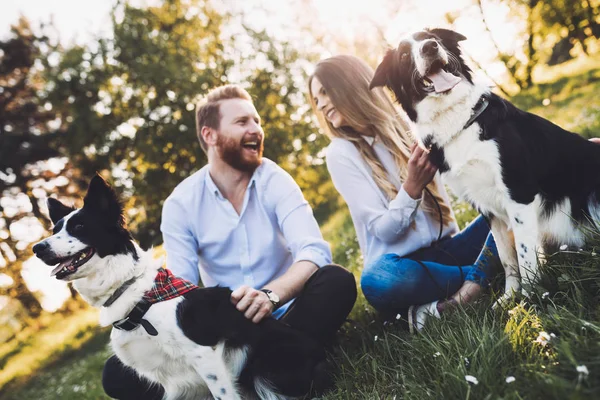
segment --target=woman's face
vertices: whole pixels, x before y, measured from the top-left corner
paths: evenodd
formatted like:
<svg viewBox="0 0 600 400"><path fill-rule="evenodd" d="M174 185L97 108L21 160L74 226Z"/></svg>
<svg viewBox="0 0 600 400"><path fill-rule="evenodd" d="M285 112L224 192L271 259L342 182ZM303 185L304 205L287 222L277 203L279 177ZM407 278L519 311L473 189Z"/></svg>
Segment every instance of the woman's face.
<svg viewBox="0 0 600 400"><path fill-rule="evenodd" d="M323 113L324 117L336 128L347 125L342 115L334 106L318 78L313 77L311 84L311 90L316 107L319 112Z"/></svg>

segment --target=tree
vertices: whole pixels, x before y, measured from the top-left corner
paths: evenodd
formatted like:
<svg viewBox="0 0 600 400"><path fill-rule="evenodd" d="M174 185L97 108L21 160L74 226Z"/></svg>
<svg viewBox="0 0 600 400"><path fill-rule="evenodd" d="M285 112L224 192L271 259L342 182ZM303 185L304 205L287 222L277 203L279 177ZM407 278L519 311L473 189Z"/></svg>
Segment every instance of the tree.
<svg viewBox="0 0 600 400"><path fill-rule="evenodd" d="M13 283L4 289L3 293L20 302L33 318L38 316L42 310L39 300L29 291L21 273L22 264L31 254L31 243L40 238L48 224L41 211L40 200L46 196L45 184L51 181L64 189L64 179L57 181L58 173L63 172L64 162L55 158L61 155L60 138L63 134L51 105L47 103L43 91L46 85L36 61L43 56L43 48L50 48L48 37L35 35L26 19L21 19L11 29L12 36L0 43L0 239L0 263L3 267L0 272L10 277ZM53 164L51 168L46 167L48 162Z"/></svg>
<svg viewBox="0 0 600 400"><path fill-rule="evenodd" d="M96 46L70 49L54 71L56 86L50 95L53 103L59 105L60 114L70 119L70 124L66 129L71 139L71 161L89 178L97 169L112 177L116 186L127 197L132 229L143 246L160 243L159 227L162 204L175 185L205 163L205 157L196 142L194 127L194 110L197 97L212 87L222 84L229 65L224 59L221 38L221 29L225 17L214 10L208 2L194 1L187 5L178 0L172 0L155 7L139 8L126 3L117 5L113 13L113 38L100 40Z"/></svg>

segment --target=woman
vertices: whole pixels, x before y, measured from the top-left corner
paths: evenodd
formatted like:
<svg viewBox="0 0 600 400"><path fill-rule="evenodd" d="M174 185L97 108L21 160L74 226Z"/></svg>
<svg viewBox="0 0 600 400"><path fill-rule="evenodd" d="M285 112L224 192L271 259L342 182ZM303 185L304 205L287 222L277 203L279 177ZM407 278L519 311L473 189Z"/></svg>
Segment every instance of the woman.
<svg viewBox="0 0 600 400"><path fill-rule="evenodd" d="M395 312L408 308L410 330L421 329L427 316L439 317L440 313L454 305L471 301L488 285L493 260L498 254L487 223L482 217L477 218L463 231L459 233L450 205L450 201L434 165L430 162L427 152L412 143L409 125L383 90L379 88L368 90L374 72L366 63L354 56L337 56L319 62L309 82L310 99L321 126L332 140L326 151L327 165L335 187L348 204L365 262L361 280L361 287L366 298L378 311Z"/></svg>

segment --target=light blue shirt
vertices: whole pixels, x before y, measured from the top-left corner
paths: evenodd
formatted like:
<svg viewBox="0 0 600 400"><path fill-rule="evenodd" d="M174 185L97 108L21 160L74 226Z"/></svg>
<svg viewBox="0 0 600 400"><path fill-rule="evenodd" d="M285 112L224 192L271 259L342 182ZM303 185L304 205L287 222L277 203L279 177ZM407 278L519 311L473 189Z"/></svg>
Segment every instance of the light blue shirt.
<svg viewBox="0 0 600 400"><path fill-rule="evenodd" d="M290 175L269 159L263 158L262 163L255 171L249 182L240 214L236 212L232 204L222 195L209 174L209 164L179 184L165 202L163 207L161 227L167 258L167 266L173 273L194 283L201 281L205 287L217 286L228 287L234 290L243 285L259 289L284 274L293 263L303 260L310 261L320 267L331 263L332 258L329 244L324 241L311 209L298 186ZM281 316L289 306L289 302L277 310L274 317Z"/></svg>

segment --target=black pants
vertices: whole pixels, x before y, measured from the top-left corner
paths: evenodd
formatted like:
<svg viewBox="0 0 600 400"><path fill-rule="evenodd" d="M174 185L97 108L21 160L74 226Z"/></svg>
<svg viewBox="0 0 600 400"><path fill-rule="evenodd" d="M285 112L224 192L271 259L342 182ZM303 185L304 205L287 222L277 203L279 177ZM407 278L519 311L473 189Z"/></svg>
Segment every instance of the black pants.
<svg viewBox="0 0 600 400"><path fill-rule="evenodd" d="M293 327L310 335L325 346L331 342L353 307L357 294L356 284L353 275L342 267L335 265L327 265L316 271L307 282L302 292L291 305L280 320ZM147 381L138 377L132 369L122 364L116 356L112 356L107 361L104 367L102 379L102 384L107 395L113 398L122 400L145 399L149 400L162 399L165 390L159 385L152 385Z"/></svg>

